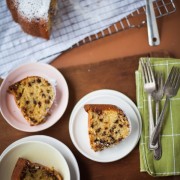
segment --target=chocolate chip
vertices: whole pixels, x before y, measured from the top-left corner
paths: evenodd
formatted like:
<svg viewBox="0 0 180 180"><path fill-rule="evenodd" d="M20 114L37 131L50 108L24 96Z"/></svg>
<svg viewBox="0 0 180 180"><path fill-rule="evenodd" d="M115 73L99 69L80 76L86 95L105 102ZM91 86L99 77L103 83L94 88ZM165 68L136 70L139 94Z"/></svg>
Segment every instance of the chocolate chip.
<svg viewBox="0 0 180 180"><path fill-rule="evenodd" d="M105 136L106 135L106 131L105 130L102 134L102 136Z"/></svg>
<svg viewBox="0 0 180 180"><path fill-rule="evenodd" d="M27 108L26 107L22 107L22 110L23 112L27 112Z"/></svg>
<svg viewBox="0 0 180 180"><path fill-rule="evenodd" d="M41 83L41 79L38 78L37 81L39 83Z"/></svg>
<svg viewBox="0 0 180 180"><path fill-rule="evenodd" d="M42 104L42 103L39 101L38 104L40 108Z"/></svg>
<svg viewBox="0 0 180 180"><path fill-rule="evenodd" d="M113 123L117 123L116 124L118 123L118 119Z"/></svg>
<svg viewBox="0 0 180 180"><path fill-rule="evenodd" d="M45 104L49 104L51 102L49 100L45 100Z"/></svg>
<svg viewBox="0 0 180 180"><path fill-rule="evenodd" d="M27 99L26 104L29 104L29 101Z"/></svg>
<svg viewBox="0 0 180 180"><path fill-rule="evenodd" d="M96 131L96 133L100 132L101 128L98 128Z"/></svg>
<svg viewBox="0 0 180 180"><path fill-rule="evenodd" d="M34 105L37 105L37 101L35 100L33 100Z"/></svg>
<svg viewBox="0 0 180 180"><path fill-rule="evenodd" d="M101 123L102 121L103 123L103 119L99 119Z"/></svg>
<svg viewBox="0 0 180 180"><path fill-rule="evenodd" d="M97 139L95 139L94 142L97 143L100 141Z"/></svg>

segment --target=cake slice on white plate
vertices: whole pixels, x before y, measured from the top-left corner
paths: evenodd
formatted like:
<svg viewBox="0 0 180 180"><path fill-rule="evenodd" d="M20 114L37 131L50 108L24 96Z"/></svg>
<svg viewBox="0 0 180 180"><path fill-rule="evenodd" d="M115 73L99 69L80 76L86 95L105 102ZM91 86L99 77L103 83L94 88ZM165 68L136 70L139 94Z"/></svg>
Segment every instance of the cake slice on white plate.
<svg viewBox="0 0 180 180"><path fill-rule="evenodd" d="M88 114L88 131L91 148L96 152L96 151L100 151L106 148L108 148L119 143L127 137L129 136L130 132L130 123L127 117L123 111L121 109L114 105L108 104L87 104L83 107Z"/></svg>

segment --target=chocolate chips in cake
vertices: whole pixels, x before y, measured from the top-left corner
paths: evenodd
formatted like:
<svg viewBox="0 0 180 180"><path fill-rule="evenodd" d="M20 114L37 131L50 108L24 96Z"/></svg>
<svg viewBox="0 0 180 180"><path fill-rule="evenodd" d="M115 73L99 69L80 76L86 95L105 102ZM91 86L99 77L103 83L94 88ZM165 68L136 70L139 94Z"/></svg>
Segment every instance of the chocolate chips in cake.
<svg viewBox="0 0 180 180"><path fill-rule="evenodd" d="M62 177L59 172L58 172L53 168L41 165L42 164L36 163L30 162L30 161L24 158L19 158L14 168L11 178L11 180L41 180L39 179L46 180L62 180Z"/></svg>
<svg viewBox="0 0 180 180"><path fill-rule="evenodd" d="M46 121L47 115L48 117L51 108L53 104L55 97L55 88L45 79L41 77L37 76L31 76L23 79L9 86L8 91L10 93L15 96L14 97L15 101L17 105L21 111L24 117L30 124L32 126L40 124Z"/></svg>
<svg viewBox="0 0 180 180"><path fill-rule="evenodd" d="M116 106L108 104L87 104L83 107L88 114L88 129L90 144L92 149L96 152L96 151L100 151L106 148L112 147L112 146L117 144L130 135L130 123L127 117L121 109Z"/></svg>

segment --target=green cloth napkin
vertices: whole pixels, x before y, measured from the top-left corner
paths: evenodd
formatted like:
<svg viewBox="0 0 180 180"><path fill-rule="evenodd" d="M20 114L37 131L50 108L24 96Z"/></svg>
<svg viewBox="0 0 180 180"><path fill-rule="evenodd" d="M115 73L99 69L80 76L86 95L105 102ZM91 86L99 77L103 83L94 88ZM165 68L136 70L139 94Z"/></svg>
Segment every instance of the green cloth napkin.
<svg viewBox="0 0 180 180"><path fill-rule="evenodd" d="M140 152L140 172L147 172L153 176L163 176L180 175L180 89L177 95L170 100L170 104L168 106L168 110L166 113L165 120L163 125L163 129L161 133L162 155L161 160L155 160L153 156L153 151L148 150L149 128L148 118L148 114L147 95L145 91L144 93L142 74L140 64L138 69L135 73L136 77L136 93L137 103L142 119L142 132L140 140L139 148ZM180 67L180 59L160 58L150 58L150 61L154 70L157 71L163 72L166 80L169 73L173 65L174 66ZM163 98L160 105L161 109L165 101L165 96ZM155 106L153 101L152 103L155 115Z"/></svg>

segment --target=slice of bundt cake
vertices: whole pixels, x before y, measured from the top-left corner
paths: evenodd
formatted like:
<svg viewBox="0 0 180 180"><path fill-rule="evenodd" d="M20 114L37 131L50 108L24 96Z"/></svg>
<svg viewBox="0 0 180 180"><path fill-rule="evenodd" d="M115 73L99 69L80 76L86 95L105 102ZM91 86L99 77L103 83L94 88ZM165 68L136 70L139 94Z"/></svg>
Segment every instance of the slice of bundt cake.
<svg viewBox="0 0 180 180"><path fill-rule="evenodd" d="M55 169L44 166L38 163L33 163L28 160L23 158L19 158L14 168L11 178L11 180L41 180L39 179L46 180L62 180L62 177L59 172L58 173Z"/></svg>
<svg viewBox="0 0 180 180"><path fill-rule="evenodd" d="M83 107L88 114L88 130L91 148L95 151L100 151L104 149L112 146L119 143L121 141L127 137L130 133L130 124L126 116L122 110L116 106L115 105L105 104L87 104Z"/></svg>
<svg viewBox="0 0 180 180"><path fill-rule="evenodd" d="M19 23L23 30L25 32L31 35L48 39L50 38L52 23L53 18L55 15L57 7L57 0L5 0L7 1L7 5L10 11L15 22Z"/></svg>
<svg viewBox="0 0 180 180"><path fill-rule="evenodd" d="M53 103L55 98L55 91L52 85L45 79L41 77L37 76L31 76L23 79L9 86L8 91L9 93L13 94L17 105L20 109L25 119L33 126L33 125L37 125L45 121L47 116L49 115L49 111L52 106Z"/></svg>

